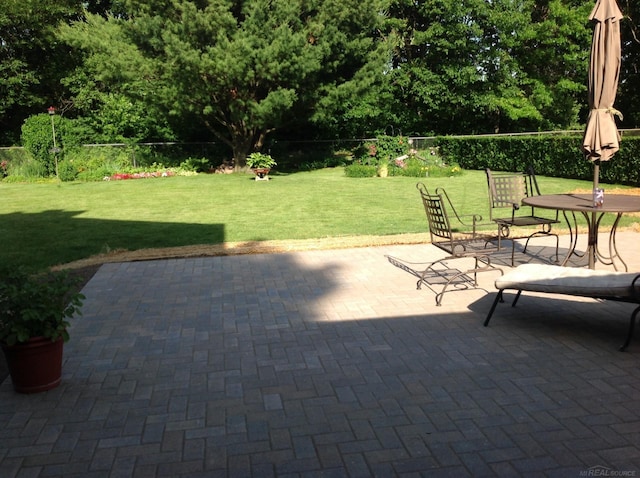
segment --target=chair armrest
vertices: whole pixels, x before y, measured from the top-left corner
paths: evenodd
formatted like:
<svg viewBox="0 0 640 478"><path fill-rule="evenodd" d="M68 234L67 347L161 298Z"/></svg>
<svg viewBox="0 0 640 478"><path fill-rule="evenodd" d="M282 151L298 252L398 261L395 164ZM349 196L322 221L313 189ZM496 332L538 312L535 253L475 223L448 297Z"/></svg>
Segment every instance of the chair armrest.
<svg viewBox="0 0 640 478"><path fill-rule="evenodd" d="M466 215L456 215L456 218L461 225L469 229L465 234L470 236L473 238L480 237L483 235L477 230L481 227L485 227L489 228L494 229L496 225L495 222L483 222L483 217L479 214L470 214ZM487 236L490 235L487 231Z"/></svg>
<svg viewBox="0 0 640 478"><path fill-rule="evenodd" d="M481 215L477 214L467 214L465 215L456 215L456 217L462 224L469 225L482 225L480 224L483 219ZM466 220L471 220L466 222L462 219L468 219Z"/></svg>

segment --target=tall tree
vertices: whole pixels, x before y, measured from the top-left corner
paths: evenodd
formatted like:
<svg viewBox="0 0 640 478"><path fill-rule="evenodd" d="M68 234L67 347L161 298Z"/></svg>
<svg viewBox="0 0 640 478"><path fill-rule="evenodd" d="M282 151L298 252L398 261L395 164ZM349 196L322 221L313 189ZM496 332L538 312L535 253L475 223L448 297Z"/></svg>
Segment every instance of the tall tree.
<svg viewBox="0 0 640 478"><path fill-rule="evenodd" d="M0 99L0 144L13 144L18 142L21 126L25 119L33 114L43 113L49 105L59 106L66 94L64 85L60 82L75 66L75 58L66 45L56 39L56 29L59 23L68 23L81 17L84 7L101 14L116 8L119 0L0 0Z"/></svg>
<svg viewBox="0 0 640 478"><path fill-rule="evenodd" d="M0 10L0 99L0 144L14 143L18 140L20 127L25 118L34 113L42 113L48 105L55 103L63 95L59 80L70 67L68 49L55 40L55 28L60 21L67 21L75 16L81 9L77 0L3 0Z"/></svg>
<svg viewBox="0 0 640 478"><path fill-rule="evenodd" d="M622 47L622 61L620 77L619 93L616 100L616 107L624 114L624 121L618 125L626 129L640 127L640 10L640 2L633 0L618 0L618 4L625 17L621 23Z"/></svg>
<svg viewBox="0 0 640 478"><path fill-rule="evenodd" d="M483 44L484 32L479 20L487 15L487 3L483 0L430 0L423 2L414 2L410 0L393 0L391 6L389 27L400 36L389 77L400 110L398 114L402 122L415 132L432 133L477 132L475 123L482 100L481 93L484 85L482 63L486 55Z"/></svg>
<svg viewBox="0 0 640 478"><path fill-rule="evenodd" d="M389 77L401 109L398 116L415 131L426 133L486 133L560 127L575 123L579 109L576 105L584 86L589 40L585 10L590 0L491 0L429 0L422 2L407 0L392 0L388 28L398 33L402 39L395 53L393 67Z"/></svg>
<svg viewBox="0 0 640 478"><path fill-rule="evenodd" d="M532 105L540 113L541 119L536 125L538 129L580 128L584 125L588 112L587 89L587 74L593 28L588 21L588 17L594 5L594 0L548 0L544 1L529 2L530 27L524 30L521 41L514 53L523 73L527 79L524 90Z"/></svg>
<svg viewBox="0 0 640 478"><path fill-rule="evenodd" d="M179 118L194 117L201 121L215 137L229 145L238 167L243 167L246 155L262 147L268 134L300 117L306 119L319 101L359 81L358 73L369 63L371 52L376 51L375 28L380 19L375 0L252 0L240 2L228 0L190 0L150 1L129 0L126 4L126 15L101 17L87 13L86 19L62 30L61 38L86 52L84 70L93 80L90 89L127 95L134 101L144 101ZM78 96L90 96L86 89L79 89Z"/></svg>

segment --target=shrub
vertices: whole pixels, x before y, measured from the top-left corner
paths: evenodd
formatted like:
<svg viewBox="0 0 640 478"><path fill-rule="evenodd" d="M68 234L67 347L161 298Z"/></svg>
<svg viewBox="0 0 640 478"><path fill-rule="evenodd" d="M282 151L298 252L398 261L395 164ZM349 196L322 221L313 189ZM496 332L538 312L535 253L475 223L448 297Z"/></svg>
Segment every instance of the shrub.
<svg viewBox="0 0 640 478"><path fill-rule="evenodd" d="M373 165L365 165L357 163L353 163L352 165L346 166L344 170L347 177L355 178L374 177L377 175L377 167Z"/></svg>
<svg viewBox="0 0 640 478"><path fill-rule="evenodd" d="M78 171L74 164L73 160L64 160L58 164L58 175L60 180L64 182L70 182L75 180L78 175Z"/></svg>
<svg viewBox="0 0 640 478"><path fill-rule="evenodd" d="M188 158L180 164L180 169L190 172L207 172L211 169L211 165L208 159L204 158Z"/></svg>
<svg viewBox="0 0 640 478"><path fill-rule="evenodd" d="M102 166L95 169L80 171L77 176L78 180L87 182L94 181L98 181L102 180L111 176L117 172L117 170L107 166Z"/></svg>
<svg viewBox="0 0 640 478"><path fill-rule="evenodd" d="M55 174L55 164L54 157L50 150L53 148L53 137L52 132L51 119L48 114L37 114L26 119L22 127L22 143L24 147L33 157L36 161L42 165L46 174ZM62 118L56 115L53 118L55 125L60 128ZM60 147L61 143L56 145Z"/></svg>
<svg viewBox="0 0 640 478"><path fill-rule="evenodd" d="M7 163L6 170L6 176L4 179L5 182L23 182L39 178L47 177L48 173L43 165L27 154Z"/></svg>
<svg viewBox="0 0 640 478"><path fill-rule="evenodd" d="M301 141L272 141L264 150L273 157L278 157L278 170L284 171L306 170L306 171L331 167L344 166L351 161L345 160L344 155L335 152L336 147L339 147L339 143L331 141L323 142L311 141L307 142Z"/></svg>
<svg viewBox="0 0 640 478"><path fill-rule="evenodd" d="M20 164L25 161L33 160L30 154L23 148L17 147L13 148L0 149L0 176L9 174L13 166Z"/></svg>
<svg viewBox="0 0 640 478"><path fill-rule="evenodd" d="M70 161L77 172L76 178L85 181L92 181L101 180L105 177L124 170L130 167L131 163L130 151L125 148L105 147L93 147L74 150L65 154L65 161Z"/></svg>
<svg viewBox="0 0 640 478"><path fill-rule="evenodd" d="M593 180L593 164L584 158L580 148L582 138L581 134L562 135L519 136L513 137L440 137L435 140L444 159L460 164L463 168L481 170L487 168L499 171L524 171L532 164L537 175L586 180ZM640 138L627 136L620 142L620 149L612 160L602 163L600 169L600 180L604 182L640 186Z"/></svg>
<svg viewBox="0 0 640 478"><path fill-rule="evenodd" d="M39 163L44 167L45 175L55 175L55 158L52 150L54 146L52 126L52 118L55 129L56 146L59 150L56 155L59 162L63 160L68 152L78 147L86 138L86 131L79 122L65 118L59 115L38 114L27 118L22 127L21 141L26 151Z"/></svg>
<svg viewBox="0 0 640 478"><path fill-rule="evenodd" d="M427 166L425 173L427 177L446 177L459 176L463 174L462 168L456 164L445 166Z"/></svg>
<svg viewBox="0 0 640 478"><path fill-rule="evenodd" d="M13 175L8 176L3 179L3 182L8 183L20 183L29 182L30 178L31 180L33 178L17 174L13 174Z"/></svg>
<svg viewBox="0 0 640 478"><path fill-rule="evenodd" d="M146 145L129 145L123 149L126 153L128 157L128 164L134 167L148 167L155 163L160 163L172 166L177 166L180 164L181 160L169 152L162 149Z"/></svg>
<svg viewBox="0 0 640 478"><path fill-rule="evenodd" d="M375 155L378 161L391 161L401 156L408 154L409 149L408 140L401 136L379 136L375 144L376 153Z"/></svg>
<svg viewBox="0 0 640 478"><path fill-rule="evenodd" d="M335 153L337 154L331 153L327 157L323 157L314 154L306 155L297 163L297 169L303 171L311 171L326 168L331 168L347 166L352 160L351 156L347 154ZM319 159L309 159L317 156Z"/></svg>

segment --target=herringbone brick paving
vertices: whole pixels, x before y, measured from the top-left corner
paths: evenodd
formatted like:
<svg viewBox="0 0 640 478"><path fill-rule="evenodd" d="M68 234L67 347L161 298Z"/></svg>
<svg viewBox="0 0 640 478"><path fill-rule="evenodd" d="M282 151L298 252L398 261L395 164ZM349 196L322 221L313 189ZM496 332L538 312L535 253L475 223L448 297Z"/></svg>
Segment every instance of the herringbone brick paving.
<svg viewBox="0 0 640 478"><path fill-rule="evenodd" d="M0 477L217 476L341 477L398 476L637 476L640 469L640 336L625 354L616 350L623 340L632 305L556 296L523 296L517 308L500 305L488 329L481 324L494 296L494 272L479 275L483 289L446 293L441 307L436 307L433 292L415 288L415 277L387 262L386 254L424 263L439 255L430 244L276 254L182 259L104 265L85 288L84 316L73 321L70 342L66 344L63 384L55 390L31 396L13 393L9 378L0 387ZM619 247L626 251L637 250L638 234L622 233ZM632 270L640 270L640 260L632 256Z"/></svg>

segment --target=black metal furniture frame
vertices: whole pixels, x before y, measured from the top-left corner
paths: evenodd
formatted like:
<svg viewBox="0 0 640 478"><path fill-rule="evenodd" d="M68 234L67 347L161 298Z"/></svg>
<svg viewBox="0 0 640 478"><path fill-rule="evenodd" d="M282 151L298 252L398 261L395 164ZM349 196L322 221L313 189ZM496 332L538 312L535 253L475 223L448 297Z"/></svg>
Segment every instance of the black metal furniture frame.
<svg viewBox="0 0 640 478"><path fill-rule="evenodd" d="M616 271L619 264L626 271L627 265L619 253L616 241L616 234L619 223L624 213L640 212L640 197L635 195L615 194L607 194L602 205L594 206L592 194L555 194L537 196L524 199L523 203L539 208L562 211L570 233L570 241L569 252L561 265L566 265L572 256L582 257L585 253L588 258L588 267L594 269L597 262L606 265L612 265ZM616 218L609 232L608 249L599 247L598 239L600 223L605 213L615 214ZM580 213L586 221L588 242L587 249L584 254L576 252L576 248L579 234L576 213ZM568 219L570 213L572 220Z"/></svg>
<svg viewBox="0 0 640 478"><path fill-rule="evenodd" d="M533 169L529 168L527 172L508 173L504 172L496 172L486 169L486 173L488 185L490 206L490 220L498 224L498 249L502 248L502 240L508 238L512 239L512 252L511 263L513 267L515 260L515 239L520 238L526 238L525 246L523 252L526 253L530 238L537 236L554 236L556 240L556 262L558 259L559 239L557 234L551 232L553 224L559 223L557 211L554 219L537 215L534 208L530 206L521 207L523 199L534 196L539 196L540 192ZM528 228L535 227L539 229L531 234L515 238L510 232L513 227L521 227ZM509 216L503 216L507 210L511 212Z"/></svg>
<svg viewBox="0 0 640 478"><path fill-rule="evenodd" d="M584 297L630 303L638 305L632 312L630 316L627 334L624 344L618 350L625 351L633 337L636 319L640 310L640 274L612 271L598 271L590 269L567 267L552 265L538 265L526 264L517 268L500 277L495 284L498 292L484 322L484 327L488 325L499 302L504 302L503 295L504 290L515 290L516 294L511 304L514 308L523 291L529 291L539 293L548 293ZM526 269L532 271L523 275L519 270Z"/></svg>
<svg viewBox="0 0 640 478"><path fill-rule="evenodd" d="M435 194L430 194L423 182L416 185L421 196L428 222L431 239L433 245L446 252L448 256L433 262L423 271L419 273L417 285L418 290L424 284L436 293L436 305L440 306L444 294L452 284L456 290L477 287L477 272L498 271L502 274L502 270L491 264L490 253L496 250L493 242L497 239L495 235L486 231L479 231L482 219L481 215L460 215L453 206L445 190L441 188L435 189ZM445 261L467 258L473 259L473 266L464 270L451 269L446 265ZM451 211L456 224L456 229L452 228L449 210ZM436 284L444 284L441 290L437 291L432 288Z"/></svg>

